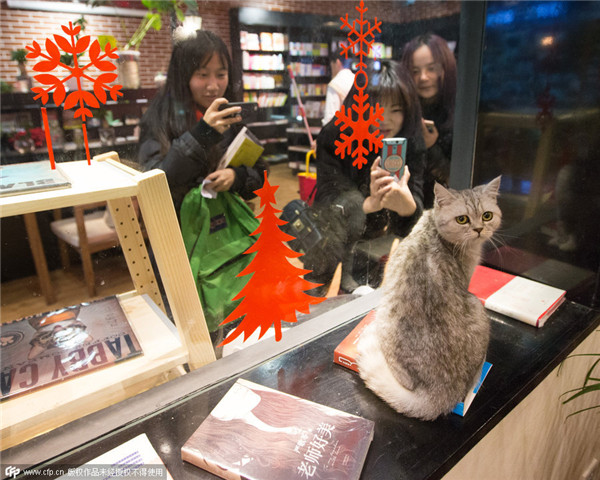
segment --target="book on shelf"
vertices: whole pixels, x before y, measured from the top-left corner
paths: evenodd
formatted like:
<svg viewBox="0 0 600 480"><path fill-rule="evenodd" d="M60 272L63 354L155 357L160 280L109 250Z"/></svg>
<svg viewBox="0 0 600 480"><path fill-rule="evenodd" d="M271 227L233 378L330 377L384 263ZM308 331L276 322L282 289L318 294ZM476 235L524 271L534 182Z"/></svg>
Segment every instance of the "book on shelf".
<svg viewBox="0 0 600 480"><path fill-rule="evenodd" d="M473 385L465 397L463 401L458 403L453 410L453 413L464 417L464 416L471 405L481 386L492 366L492 364L486 361L484 362L480 376L476 379Z"/></svg>
<svg viewBox="0 0 600 480"><path fill-rule="evenodd" d="M251 480L279 478L303 478L337 480L350 480L359 478L374 432L374 423L370 420L282 392L239 378L183 446L182 459L223 478L241 478Z"/></svg>
<svg viewBox="0 0 600 480"><path fill-rule="evenodd" d="M252 168L264 151L264 148L261 144L260 140L249 130L244 126L236 136L225 152L219 163L219 169L229 166L238 167L244 165Z"/></svg>
<svg viewBox="0 0 600 480"><path fill-rule="evenodd" d="M358 373L358 367L356 362L357 356L357 346L360 336L367 326L375 320L376 316L376 310L371 310L368 314L363 317L359 322L334 350L334 363ZM485 362L482 368L481 374L476 380L462 402L459 402L453 410L453 413L464 416L474 399L489 371L492 366L489 362Z"/></svg>
<svg viewBox="0 0 600 480"><path fill-rule="evenodd" d="M158 480L171 480L172 477L145 433L133 438L80 466L72 467L63 475L56 480L69 480L75 478L81 478L98 476L103 479L114 478L152 478Z"/></svg>
<svg viewBox="0 0 600 480"><path fill-rule="evenodd" d="M486 308L490 310L529 324L536 327L542 327L548 319L565 300L566 291L545 284L480 265L478 265L470 281L469 291L480 299Z"/></svg>
<svg viewBox="0 0 600 480"><path fill-rule="evenodd" d="M272 33L270 32L260 32L260 46L262 51L273 51L273 40Z"/></svg>
<svg viewBox="0 0 600 480"><path fill-rule="evenodd" d="M58 163L55 169L52 169L49 161L41 161L4 165L0 166L0 196L23 194L56 189L69 188L71 184L68 178L62 171Z"/></svg>
<svg viewBox="0 0 600 480"><path fill-rule="evenodd" d="M142 350L137 338L116 296L106 298L24 318L0 325L1 341L0 345L1 371L1 396L2 400L81 375L99 368L106 367L141 354Z"/></svg>

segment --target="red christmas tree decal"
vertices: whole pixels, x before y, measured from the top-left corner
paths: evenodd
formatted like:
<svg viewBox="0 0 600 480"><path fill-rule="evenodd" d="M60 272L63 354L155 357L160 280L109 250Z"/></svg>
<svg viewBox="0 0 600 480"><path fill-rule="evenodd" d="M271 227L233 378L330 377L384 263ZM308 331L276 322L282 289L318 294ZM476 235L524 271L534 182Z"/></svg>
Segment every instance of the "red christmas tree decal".
<svg viewBox="0 0 600 480"><path fill-rule="evenodd" d="M359 7L355 7L360 14L360 19L355 19L350 25L347 13L345 18L341 17L342 24L341 29L348 28L348 44L343 46L340 54L347 59L349 51L359 57L358 70L355 76L354 85L359 92L353 96L354 103L349 109L342 105L341 110L335 113L336 120L334 124L341 125L341 132L348 128L353 131L350 135L341 133L340 140L335 141L336 148L335 153L344 159L346 154L350 154L354 158L353 165L360 168L367 163L365 156L371 151L378 152L382 147L382 135L379 130L379 121L383 120L383 111L378 102L373 108L367 103L368 95L364 91L369 83L366 71L367 66L364 62L364 58L369 54L375 39L374 32L381 32L380 27L381 23L374 19L374 25L363 18L368 9L361 0ZM364 145L368 141L368 147Z"/></svg>
<svg viewBox="0 0 600 480"><path fill-rule="evenodd" d="M260 327L259 339L272 325L275 329L275 338L278 342L282 338L281 329L281 321L292 323L297 321L295 312L308 313L310 305L320 303L324 298L313 297L304 292L320 285L304 280L301 276L311 271L292 265L288 259L303 256L291 249L284 243L295 238L285 233L278 227L287 223L275 215L281 211L275 208L275 192L279 187L270 185L265 171L265 181L263 187L255 192L261 200L262 212L257 216L262 222L252 235L261 234L254 244L244 254L256 253L252 261L238 276L253 275L233 301L242 299L236 308L220 325L224 325L244 316L241 322L236 328L220 345L225 345L244 333L244 341Z"/></svg>
<svg viewBox="0 0 600 480"><path fill-rule="evenodd" d="M88 107L99 108L101 103L105 104L107 100L107 89L112 100L116 100L118 96L122 96L121 85L107 85L118 77L116 73L104 73L95 78L86 73L87 68L94 67L103 72L111 72L117 68L114 64L106 59L117 59L116 49L107 44L103 52L97 39L90 44L91 39L89 35L79 38L75 37L82 31L80 26L74 26L71 21L68 26L60 26L67 37L55 34L54 41L46 38L45 47L47 53L43 53L40 45L36 41L32 41L32 46L27 46L28 59L43 58L32 67L37 72L53 72L57 67L61 67L70 73L64 78L60 79L52 73L44 73L34 76L35 80L49 87L34 87L30 89L35 93L34 100L40 99L45 106L49 100L51 91L55 105L59 106L64 102L63 108L67 110L76 107L74 118L81 118L87 159L90 165L90 156L86 125L86 119L93 116ZM42 115L51 165L55 169L54 159L48 122L46 108L42 106ZM74 77L77 81L77 89L67 95L64 83ZM73 66L69 66L61 62L61 54L60 49L73 56ZM89 45L89 63L80 66L78 62L78 55L86 51ZM82 81L84 79L93 82L93 93L82 90Z"/></svg>

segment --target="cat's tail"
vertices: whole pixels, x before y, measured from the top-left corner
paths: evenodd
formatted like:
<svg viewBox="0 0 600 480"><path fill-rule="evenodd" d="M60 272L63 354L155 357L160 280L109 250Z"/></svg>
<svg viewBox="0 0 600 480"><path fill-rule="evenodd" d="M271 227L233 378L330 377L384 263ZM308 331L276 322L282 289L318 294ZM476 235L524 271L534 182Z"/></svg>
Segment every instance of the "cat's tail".
<svg viewBox="0 0 600 480"><path fill-rule="evenodd" d="M441 411L440 406L433 403L429 397L419 387L413 390L409 389L411 383L407 376L406 386L401 383L392 372L379 343L376 327L377 322L373 322L363 331L357 344L358 352L357 363L360 376L368 387L397 411L406 415L424 420L433 420L443 414L450 412L451 408L446 411Z"/></svg>

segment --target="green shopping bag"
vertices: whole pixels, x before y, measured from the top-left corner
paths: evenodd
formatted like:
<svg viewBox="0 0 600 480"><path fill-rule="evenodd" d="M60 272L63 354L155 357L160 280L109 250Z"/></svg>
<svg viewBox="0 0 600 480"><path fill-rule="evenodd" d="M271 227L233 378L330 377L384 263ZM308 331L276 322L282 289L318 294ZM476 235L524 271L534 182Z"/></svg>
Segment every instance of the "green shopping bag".
<svg viewBox="0 0 600 480"><path fill-rule="evenodd" d="M227 192L219 192L215 199L204 198L201 194L201 187L194 188L185 196L180 211L182 235L201 302L209 331L214 332L223 320L232 312L239 302L231 301L241 290L247 282L249 277L236 277L249 263L253 256L243 254L257 239L251 235L260 224L248 206L237 195Z"/></svg>

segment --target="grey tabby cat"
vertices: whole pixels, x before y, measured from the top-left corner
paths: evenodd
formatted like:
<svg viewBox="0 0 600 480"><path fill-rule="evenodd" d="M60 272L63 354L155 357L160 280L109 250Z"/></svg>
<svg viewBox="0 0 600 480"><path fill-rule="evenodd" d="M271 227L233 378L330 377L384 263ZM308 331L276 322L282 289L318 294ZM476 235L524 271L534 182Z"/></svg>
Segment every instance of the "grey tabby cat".
<svg viewBox="0 0 600 480"><path fill-rule="evenodd" d="M469 281L480 260L483 244L491 238L501 222L501 213L497 204L500 176L488 184L461 191L447 189L437 183L434 188L435 198L434 208L427 210L411 232L391 254L382 285L383 296L374 320L361 335L358 345L358 370L367 386L398 411L412 417L431 420L448 413L463 399L479 374L487 352L490 325L482 304L476 297L468 292Z"/></svg>

